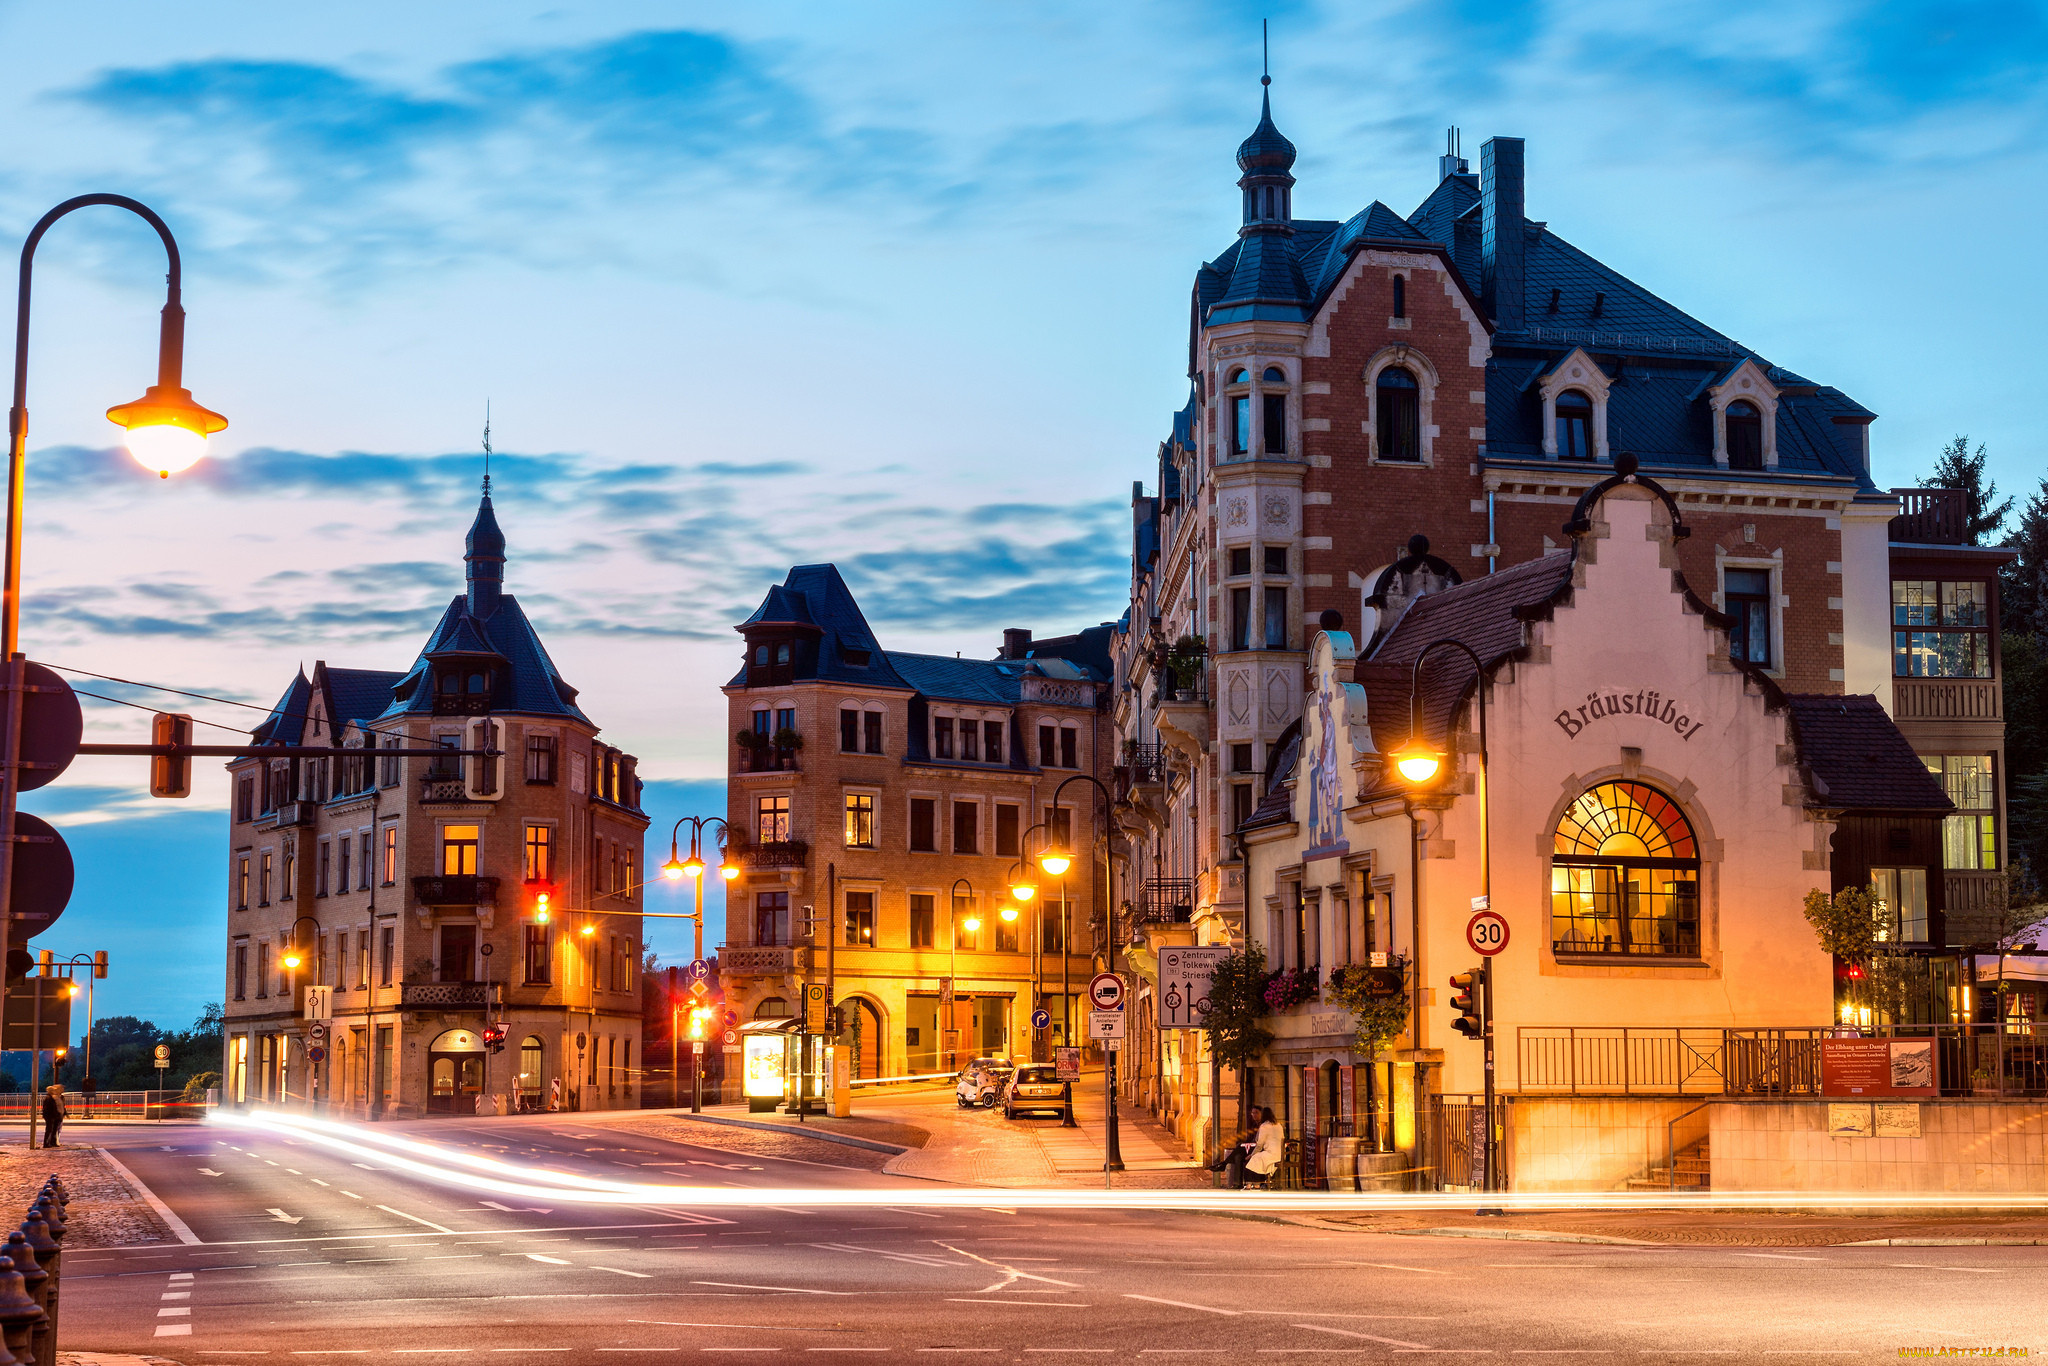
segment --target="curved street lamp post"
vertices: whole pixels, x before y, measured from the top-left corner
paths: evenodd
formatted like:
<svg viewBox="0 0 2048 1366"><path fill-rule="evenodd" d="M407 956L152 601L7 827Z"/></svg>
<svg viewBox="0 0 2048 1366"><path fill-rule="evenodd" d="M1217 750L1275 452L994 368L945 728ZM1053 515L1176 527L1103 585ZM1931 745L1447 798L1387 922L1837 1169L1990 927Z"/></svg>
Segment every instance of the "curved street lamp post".
<svg viewBox="0 0 2048 1366"><path fill-rule="evenodd" d="M1075 774L1062 781L1054 792L1051 809L1055 814L1061 810L1060 799L1066 787L1077 781L1090 784L1103 801L1103 886L1105 909L1106 960L1109 972L1115 973L1116 924L1111 887L1109 833L1113 823L1115 802L1105 785L1091 774ZM1125 1170L1120 1153L1118 1110L1116 1090L1116 1051L1105 1046L1105 1095L1106 1099L1104 1172L1106 1189L1111 1174ZM1060 875L1071 866L1071 850L1061 850L1055 845L1040 855L1041 866L1049 873ZM1063 964L1067 946L1063 943ZM1073 840L1070 826L1068 840Z"/></svg>
<svg viewBox="0 0 2048 1366"><path fill-rule="evenodd" d="M671 856L661 869L664 878L675 881L687 876L692 880L695 900L693 915L693 964L703 961L703 911L704 881L707 865L702 853L702 836L706 825L716 825L720 852L719 875L728 882L737 878L739 869L725 859L724 850L729 834L729 825L723 818L686 816L679 819L672 830ZM672 999L669 1043L671 1056L671 1099L673 1104L677 1087L679 1009ZM692 1113L701 1113L704 1072L700 1041L693 1041L698 1049L693 1056L693 1080ZM679 836L684 823L692 824L692 834L689 856L685 859L679 857Z"/></svg>
<svg viewBox="0 0 2048 1366"><path fill-rule="evenodd" d="M107 409L108 418L128 431L127 446L140 462L164 475L187 468L204 454L206 438L229 425L224 417L197 404L182 386L184 315L181 299L181 258L174 238L165 222L149 207L127 196L100 193L73 197L51 208L29 231L20 253L12 397L8 420L8 477L4 569L0 574L0 666L4 666L4 748L0 748L0 958L4 958L11 939L11 903L21 738L19 720L26 662L19 650L21 551L28 415L26 404L33 262L38 243L56 222L80 208L102 205L124 209L142 218L157 232L167 253L167 296L161 315L157 382L139 399Z"/></svg>

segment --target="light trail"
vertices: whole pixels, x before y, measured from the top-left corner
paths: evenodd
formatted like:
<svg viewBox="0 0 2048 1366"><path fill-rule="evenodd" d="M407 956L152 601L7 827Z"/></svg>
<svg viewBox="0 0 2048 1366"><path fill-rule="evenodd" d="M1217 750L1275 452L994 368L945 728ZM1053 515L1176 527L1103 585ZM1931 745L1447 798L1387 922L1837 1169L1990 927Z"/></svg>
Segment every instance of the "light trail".
<svg viewBox="0 0 2048 1366"><path fill-rule="evenodd" d="M299 1140L355 1160L368 1159L422 1180L480 1193L599 1206L758 1209L780 1207L982 1209L998 1202L1005 1209L1064 1210L1111 1209L1170 1212L1398 1213L1471 1211L1476 1207L1507 1212L1684 1210L1711 1212L1766 1211L1833 1212L2048 1212L2048 1193L1752 1192L1534 1192L1466 1193L1113 1190L911 1185L857 1189L706 1186L615 1180L517 1163L406 1138L380 1126L358 1125L280 1112L215 1110L206 1122L226 1128Z"/></svg>

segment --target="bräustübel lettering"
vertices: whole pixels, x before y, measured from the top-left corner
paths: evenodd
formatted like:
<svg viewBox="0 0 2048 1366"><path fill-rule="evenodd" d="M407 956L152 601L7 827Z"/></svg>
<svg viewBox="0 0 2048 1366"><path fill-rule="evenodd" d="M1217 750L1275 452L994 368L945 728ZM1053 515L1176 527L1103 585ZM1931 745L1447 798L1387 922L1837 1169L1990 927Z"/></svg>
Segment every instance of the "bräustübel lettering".
<svg viewBox="0 0 2048 1366"><path fill-rule="evenodd" d="M1629 693L1596 690L1589 692L1585 703L1559 712L1553 719L1568 738L1574 738L1593 721L1620 716L1640 716L1670 727L1683 739L1689 741L1703 727L1703 721L1693 719L1672 700L1653 689L1639 689Z"/></svg>

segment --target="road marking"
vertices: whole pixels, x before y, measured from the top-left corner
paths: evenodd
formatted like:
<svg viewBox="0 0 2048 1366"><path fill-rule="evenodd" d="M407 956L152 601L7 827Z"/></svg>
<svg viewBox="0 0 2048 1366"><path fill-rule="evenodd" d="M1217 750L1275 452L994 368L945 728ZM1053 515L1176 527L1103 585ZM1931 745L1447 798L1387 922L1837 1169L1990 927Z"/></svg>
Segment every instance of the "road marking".
<svg viewBox="0 0 2048 1366"><path fill-rule="evenodd" d="M636 1278L651 1278L650 1274L603 1266L592 1265L590 1269L604 1271Z"/></svg>
<svg viewBox="0 0 2048 1366"><path fill-rule="evenodd" d="M797 1293L832 1296L846 1296L854 1293L814 1289L738 1283L729 1283L702 1281L692 1281L691 1284L726 1288L740 1288L788 1293Z"/></svg>
<svg viewBox="0 0 2048 1366"><path fill-rule="evenodd" d="M161 1324L157 1326L153 1336L157 1337L189 1336L191 1332L191 1323Z"/></svg>
<svg viewBox="0 0 2048 1366"><path fill-rule="evenodd" d="M941 1219L942 1215L919 1210L891 1207L886 1207L890 1212L934 1219ZM928 1350L938 1350L936 1349L924 1349Z"/></svg>
<svg viewBox="0 0 2048 1366"><path fill-rule="evenodd" d="M445 1260L468 1259L480 1259L483 1254L445 1254L420 1258L419 1260Z"/></svg>
<svg viewBox="0 0 2048 1366"><path fill-rule="evenodd" d="M1826 1258L1786 1254L1780 1254L1745 1252L1737 1252L1735 1255L1757 1258L1824 1262L1830 1260Z"/></svg>
<svg viewBox="0 0 2048 1366"><path fill-rule="evenodd" d="M1337 1262L1333 1265L1359 1267L1431 1274L1452 1274L1439 1269L1422 1268L1388 1264L1353 1262ZM1236 1274L1234 1273L1213 1273L1217 1274Z"/></svg>
<svg viewBox="0 0 2048 1366"><path fill-rule="evenodd" d="M1028 1353L1081 1353L1108 1354L1112 1349L1102 1348L1051 1348L1036 1347L1023 1349Z"/></svg>
<svg viewBox="0 0 2048 1366"><path fill-rule="evenodd" d="M1090 1304L1043 1301L1029 1301L977 1298L949 1298L949 1302L973 1304L1019 1305L1031 1307L1058 1307L1091 1308Z"/></svg>
<svg viewBox="0 0 2048 1366"><path fill-rule="evenodd" d="M276 1221L294 1225L302 1221L303 1216L290 1216L285 1210L275 1207L268 1207L266 1212L272 1215Z"/></svg>
<svg viewBox="0 0 2048 1366"><path fill-rule="evenodd" d="M376 1259L345 1259L343 1264L361 1264L398 1262L408 1260L403 1258L378 1258Z"/></svg>
<svg viewBox="0 0 2048 1366"><path fill-rule="evenodd" d="M170 1273L169 1278L172 1282L181 1281L190 1281L194 1279L194 1273L190 1272L181 1272L179 1273Z"/></svg>
<svg viewBox="0 0 2048 1366"><path fill-rule="evenodd" d="M651 1326L671 1326L697 1328L718 1328L741 1329L755 1331L815 1331L812 1327L800 1325L764 1325L638 1320L628 1320L629 1323Z"/></svg>
<svg viewBox="0 0 2048 1366"><path fill-rule="evenodd" d="M175 1236L185 1245L197 1245L202 1241L167 1205L107 1149L99 1149L102 1160L112 1167L162 1220Z"/></svg>
<svg viewBox="0 0 2048 1366"><path fill-rule="evenodd" d="M189 1317L192 1312L191 1306L161 1307L156 1314L160 1318Z"/></svg>
<svg viewBox="0 0 2048 1366"><path fill-rule="evenodd" d="M222 1172L209 1168L204 1167L197 1169L201 1174L218 1177L224 1174Z"/></svg>
<svg viewBox="0 0 2048 1366"><path fill-rule="evenodd" d="M1122 1297L1227 1316L1238 1316L1241 1311L1199 1305L1185 1302L1131 1293L1127 1293Z"/></svg>
<svg viewBox="0 0 2048 1366"><path fill-rule="evenodd" d="M301 1175L304 1174L297 1169L285 1168L285 1170L291 1174Z"/></svg>
<svg viewBox="0 0 2048 1366"><path fill-rule="evenodd" d="M369 1349L307 1349L293 1351L291 1355L352 1355L369 1354Z"/></svg>
<svg viewBox="0 0 2048 1366"><path fill-rule="evenodd" d="M524 1256L537 1262L558 1265L571 1265L570 1261L541 1254L527 1253L512 1253L503 1255Z"/></svg>
<svg viewBox="0 0 2048 1366"><path fill-rule="evenodd" d="M160 1300L185 1300L190 1298L192 1292L188 1289L182 1290L171 1290L163 1292L160 1296Z"/></svg>
<svg viewBox="0 0 2048 1366"><path fill-rule="evenodd" d="M1290 1325L1294 1328L1350 1338L1371 1341L1394 1347L1422 1351L1434 1351L1438 1349L1425 1344L1362 1333L1356 1331L1308 1324L1299 1323Z"/></svg>
<svg viewBox="0 0 2048 1366"><path fill-rule="evenodd" d="M391 1349L394 1354L443 1354L466 1353L474 1349L466 1348L428 1348L422 1349L416 1348L414 1349Z"/></svg>
<svg viewBox="0 0 2048 1366"><path fill-rule="evenodd" d="M362 1197L350 1191L345 1190L341 1190L340 1193L350 1198L361 1199Z"/></svg>
<svg viewBox="0 0 2048 1366"><path fill-rule="evenodd" d="M409 1220L441 1233L456 1235L457 1231L396 1209L386 1205L378 1204L376 1208Z"/></svg>
<svg viewBox="0 0 2048 1366"><path fill-rule="evenodd" d="M1887 1265L1900 1268L1921 1269L1968 1272L1982 1274L2002 1274L2004 1268L1984 1268L1940 1265L1932 1264L1916 1264L1896 1263Z"/></svg>
<svg viewBox="0 0 2048 1366"><path fill-rule="evenodd" d="M330 1184L318 1178L310 1178L313 1182L313 1183L321 1186L331 1188Z"/></svg>

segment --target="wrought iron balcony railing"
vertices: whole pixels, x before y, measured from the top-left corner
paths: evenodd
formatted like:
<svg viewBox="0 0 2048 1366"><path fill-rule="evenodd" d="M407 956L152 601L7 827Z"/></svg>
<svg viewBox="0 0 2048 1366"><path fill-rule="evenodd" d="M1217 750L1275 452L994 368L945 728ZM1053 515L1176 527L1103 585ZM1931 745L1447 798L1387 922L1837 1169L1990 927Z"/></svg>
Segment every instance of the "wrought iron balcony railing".
<svg viewBox="0 0 2048 1366"><path fill-rule="evenodd" d="M489 1006L492 984L480 982L425 982L401 984L401 1004L402 1008L479 1009Z"/></svg>
<svg viewBox="0 0 2048 1366"><path fill-rule="evenodd" d="M414 877L412 881L416 898L423 905L470 906L495 904L498 881L496 877L469 875L444 875L429 877Z"/></svg>

